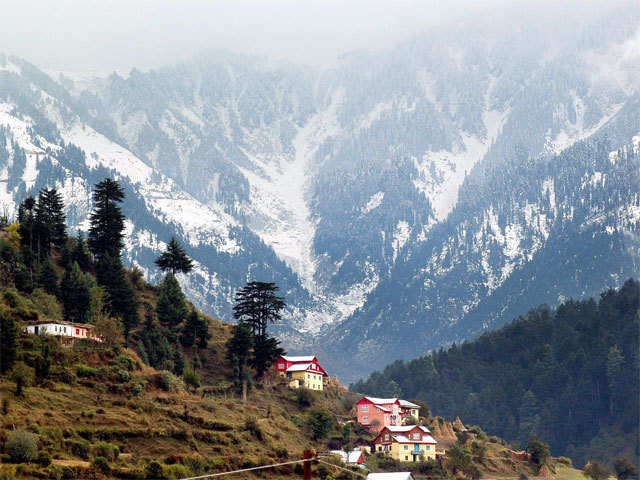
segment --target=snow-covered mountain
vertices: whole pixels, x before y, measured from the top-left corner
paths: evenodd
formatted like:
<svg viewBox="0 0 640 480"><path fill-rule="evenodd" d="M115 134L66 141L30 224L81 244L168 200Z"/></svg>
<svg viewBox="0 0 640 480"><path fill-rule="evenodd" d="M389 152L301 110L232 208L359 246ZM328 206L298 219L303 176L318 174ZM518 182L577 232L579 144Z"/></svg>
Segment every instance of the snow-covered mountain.
<svg viewBox="0 0 640 480"><path fill-rule="evenodd" d="M552 18L528 19L480 19L430 31L386 52L357 52L343 58L337 68L319 70L226 53L208 53L176 66L89 81L50 77L21 59L0 56L0 200L9 213L26 193L52 183L63 189L73 224L86 229L91 185L106 175L117 175L128 191L126 213L130 219L127 255L151 280L157 277L152 261L172 234L184 241L198 268L181 280L188 294L202 309L228 320L233 292L249 278L274 280L281 286L289 304L287 323L275 328L292 351L315 347L338 373L352 379L397 358L417 355L444 342L461 339L507 320L538 302L555 302L563 296L590 294L638 273L638 162L630 145L639 128L640 22L633 10L613 10L609 16L569 20L561 31Z"/></svg>

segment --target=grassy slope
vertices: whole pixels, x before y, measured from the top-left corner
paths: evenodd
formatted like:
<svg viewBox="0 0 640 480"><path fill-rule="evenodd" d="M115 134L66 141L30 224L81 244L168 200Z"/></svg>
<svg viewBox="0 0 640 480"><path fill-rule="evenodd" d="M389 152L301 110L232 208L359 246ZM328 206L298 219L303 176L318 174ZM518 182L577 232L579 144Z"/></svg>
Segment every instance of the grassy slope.
<svg viewBox="0 0 640 480"><path fill-rule="evenodd" d="M61 476L61 466L73 467L74 478L101 478L90 466L89 461L95 457L91 447L102 440L118 445L122 455L112 463L109 477L142 478L145 466L152 460L166 461L168 457L186 457L187 470L173 470L165 465L165 474L173 478L265 464L300 457L304 449L311 447L323 452L328 449L326 441L312 441L307 421L310 409L319 408L332 413L336 426L329 436L340 436L339 422L353 418L353 405L360 395L334 386L323 392L310 392L311 406L301 406L296 400L294 392L269 380L250 390L246 406L230 386L230 370L224 359L224 346L232 327L210 318L211 339L207 349L198 353L206 357L206 363L200 371L203 387L196 391L178 389L168 392L159 388L159 372L141 363L133 350L125 349L121 353L135 359L136 367L130 373L131 379L123 382L115 375L123 367L117 363L117 352L101 349L90 341L79 342L72 348L60 348L54 339L22 336L22 357L27 363L44 341L50 343L53 353L52 378L42 384L28 387L22 397L14 397L14 383L6 377L0 379L0 396L8 401L8 413L1 418L0 443L2 447L10 429L23 428L38 434L40 449L50 452L54 466L44 467L34 464L18 466L17 478L43 478ZM537 473L529 463L508 461L508 448L500 443L488 443L488 458L478 465L485 476L491 478L516 478L521 471L531 476ZM146 308L156 308L158 288L139 280L135 282L142 317ZM444 446L455 440L452 424L438 425L431 419L434 434ZM264 478L299 478L290 467L253 476ZM47 315L39 304L24 296L24 308L44 319ZM87 377L75 376L78 363L97 368L97 374ZM370 441L372 436L356 428L350 440ZM72 445L83 441L89 444L89 455L82 455ZM146 385L139 395L133 394L133 386L141 381ZM373 470L385 469L374 457L369 463ZM566 470L568 480L578 480L576 471ZM191 361L194 349L186 349L186 360ZM403 464L402 469L418 469L417 465ZM71 375L71 381L62 379L61 371ZM134 346L139 328L129 343Z"/></svg>

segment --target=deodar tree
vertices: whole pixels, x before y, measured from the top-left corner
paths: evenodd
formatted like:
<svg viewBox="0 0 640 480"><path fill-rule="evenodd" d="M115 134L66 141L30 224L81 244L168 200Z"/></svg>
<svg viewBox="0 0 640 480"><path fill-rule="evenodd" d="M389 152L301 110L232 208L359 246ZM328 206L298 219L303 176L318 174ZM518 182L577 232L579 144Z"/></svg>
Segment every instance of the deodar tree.
<svg viewBox="0 0 640 480"><path fill-rule="evenodd" d="M283 298L277 296L278 287L273 282L250 282L235 295L234 316L237 320L247 323L253 334L253 354L250 361L252 366L256 371L257 378L261 377L264 373L284 351L279 345L279 340L268 336L267 328L270 323L276 323L282 319L281 312L286 306Z"/></svg>
<svg viewBox="0 0 640 480"><path fill-rule="evenodd" d="M170 271L174 275L177 273L187 273L191 271L193 267L192 260L187 255L183 248L179 244L176 239L172 237L167 247L167 250L160 255L158 259L155 260L156 265L164 272Z"/></svg>
<svg viewBox="0 0 640 480"><path fill-rule="evenodd" d="M103 286L107 294L106 304L111 314L121 319L124 327L126 339L134 326L138 323L137 302L133 289L125 273L121 259L121 252L123 247L124 229L124 217L120 205L124 198L124 191L116 181L108 178L95 185L94 194L94 209L90 216L90 225L88 242L91 252L97 260L96 275L99 284Z"/></svg>

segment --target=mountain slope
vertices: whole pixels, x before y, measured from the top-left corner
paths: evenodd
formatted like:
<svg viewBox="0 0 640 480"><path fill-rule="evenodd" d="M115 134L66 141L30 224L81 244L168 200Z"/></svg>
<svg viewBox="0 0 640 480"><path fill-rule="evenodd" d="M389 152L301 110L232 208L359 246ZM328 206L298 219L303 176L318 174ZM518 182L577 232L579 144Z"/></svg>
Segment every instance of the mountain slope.
<svg viewBox="0 0 640 480"><path fill-rule="evenodd" d="M249 277L278 282L289 305L284 323L273 328L292 351L323 350L333 356L333 370L350 379L397 358L413 355L503 321L517 309L502 312L502 305L517 302L523 288L537 294L523 297L523 303L556 302L559 297L593 292L637 272L637 238L633 235L637 202L634 160L596 169L587 163L593 154L566 149L584 139L608 135L610 151L628 145L638 132L638 79L632 72L640 58L640 19L635 8L622 4L567 17L565 28L557 29L557 10L540 8L527 17L509 10L428 31L385 52L354 52L332 69L319 70L247 56L210 52L178 65L87 82L61 77L57 82L22 60L0 57L0 97L10 152L15 137L29 160L14 162L21 154L5 153L7 192L2 196L9 211L26 193L47 181L40 167L45 154L54 160L49 179L64 188L75 226L83 227L88 207L88 186L102 169L115 170L130 191L131 241L126 254L153 280L156 274L151 260L172 234L179 236L197 262L196 273L180 280L191 297L203 310L230 321L232 295ZM577 238L586 245L572 269L603 256L614 243L618 251L600 276L576 271L572 280L543 285L544 262L574 257ZM587 228L588 218L603 212L598 202L610 195L606 219ZM563 250L555 257L549 255L554 244ZM398 340L380 353L390 337Z"/></svg>
<svg viewBox="0 0 640 480"><path fill-rule="evenodd" d="M477 423L489 432L526 444L532 434L550 443L554 452L572 457L579 465L595 459L611 462L622 455L638 462L638 409L639 387L638 340L640 332L640 283L629 279L619 290L609 290L602 293L599 300L567 301L554 310L541 306L498 330L483 335L477 339L406 363L399 361L374 374L367 380L356 383L352 388L373 395L388 395L390 388L400 388L403 395L412 396L428 402L431 407L449 417L459 415L466 422Z"/></svg>

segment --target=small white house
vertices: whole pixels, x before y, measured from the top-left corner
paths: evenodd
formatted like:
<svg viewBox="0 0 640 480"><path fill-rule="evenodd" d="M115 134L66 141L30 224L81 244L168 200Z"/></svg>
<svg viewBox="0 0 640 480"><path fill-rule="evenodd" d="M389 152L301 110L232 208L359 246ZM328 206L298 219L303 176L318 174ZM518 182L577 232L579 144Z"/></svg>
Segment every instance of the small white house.
<svg viewBox="0 0 640 480"><path fill-rule="evenodd" d="M358 449L354 449L354 450L346 452L343 450L332 450L329 452L333 455L339 456L343 462L348 465L362 465L364 461L364 456L363 451Z"/></svg>
<svg viewBox="0 0 640 480"><path fill-rule="evenodd" d="M366 478L366 480L414 480L413 475L409 472L388 472L386 473L369 473Z"/></svg>
<svg viewBox="0 0 640 480"><path fill-rule="evenodd" d="M92 326L83 324L79 324L67 322L42 322L25 325L24 329L27 333L37 335L51 335L70 338L80 338L84 339L89 338L100 341L101 340L91 335Z"/></svg>

